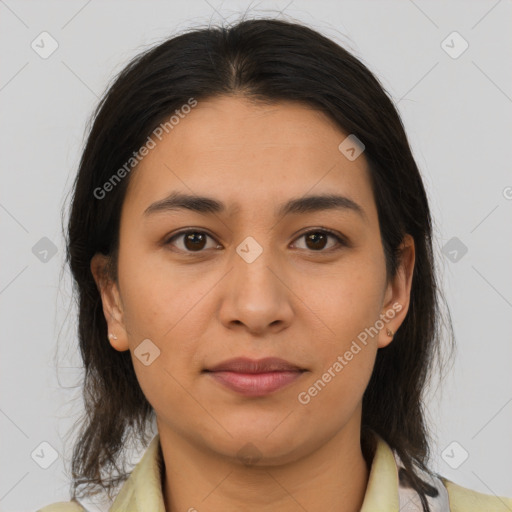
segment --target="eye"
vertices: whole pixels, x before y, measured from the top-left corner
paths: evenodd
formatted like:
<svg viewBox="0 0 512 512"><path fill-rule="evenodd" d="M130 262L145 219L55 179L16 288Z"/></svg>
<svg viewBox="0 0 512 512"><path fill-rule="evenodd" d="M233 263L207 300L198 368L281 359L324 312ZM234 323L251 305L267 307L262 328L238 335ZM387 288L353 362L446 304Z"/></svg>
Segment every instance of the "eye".
<svg viewBox="0 0 512 512"><path fill-rule="evenodd" d="M214 240L210 235L205 232L196 230L188 230L174 235L165 242L165 245L173 245L173 241L177 239L182 239L183 246L177 248L186 252L200 252L206 248L220 248L221 246L215 243L212 247L206 247L207 238Z"/></svg>
<svg viewBox="0 0 512 512"><path fill-rule="evenodd" d="M201 252L205 249L220 249L222 246L216 243L213 237L204 231L194 230L187 230L176 234L165 241L163 245L173 245L183 252ZM323 228L308 231L297 238L297 241L304 237L306 245L305 249L308 249L314 252L329 252L337 249L336 245L341 246L349 246L348 242L341 236L330 230ZM329 238L334 239L336 243L332 246L325 250L327 242ZM207 246L207 239L209 238L215 242L210 247ZM175 240L181 240L181 244L175 244Z"/></svg>
<svg viewBox="0 0 512 512"><path fill-rule="evenodd" d="M334 249L339 248L334 245L325 250L326 244L329 238L335 239L338 246L347 246L348 244L344 238L332 231L324 228L325 229L317 229L309 231L301 235L298 240L305 238L306 249L310 249L314 252L329 252Z"/></svg>

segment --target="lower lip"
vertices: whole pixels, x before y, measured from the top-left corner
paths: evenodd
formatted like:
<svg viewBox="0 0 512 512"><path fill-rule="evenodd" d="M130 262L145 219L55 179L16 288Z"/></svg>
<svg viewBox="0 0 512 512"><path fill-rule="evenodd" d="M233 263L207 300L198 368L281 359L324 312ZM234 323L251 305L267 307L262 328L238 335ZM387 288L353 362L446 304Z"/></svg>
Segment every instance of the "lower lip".
<svg viewBox="0 0 512 512"><path fill-rule="evenodd" d="M243 395L248 396L263 396L286 386L301 376L303 372L299 371L278 371L263 373L250 374L225 371L218 371L216 372L208 372L211 376L226 387Z"/></svg>

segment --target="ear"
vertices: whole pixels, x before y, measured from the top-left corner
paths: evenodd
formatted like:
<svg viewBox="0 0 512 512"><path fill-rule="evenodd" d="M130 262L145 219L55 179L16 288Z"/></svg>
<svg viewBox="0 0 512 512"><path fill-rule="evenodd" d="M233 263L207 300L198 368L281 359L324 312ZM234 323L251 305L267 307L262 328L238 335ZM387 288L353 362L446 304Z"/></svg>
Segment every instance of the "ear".
<svg viewBox="0 0 512 512"><path fill-rule="evenodd" d="M414 240L410 234L406 234L400 246L400 259L398 268L395 276L387 285L384 297L383 308L381 312L381 319L383 319L384 327L379 331L378 346L380 348L387 346L392 341L393 337L386 334L388 329L395 334L404 320L409 308L412 279L415 262L415 247Z"/></svg>
<svg viewBox="0 0 512 512"><path fill-rule="evenodd" d="M101 297L104 315L107 323L108 333L114 335L117 339L110 336L108 339L113 348L119 351L125 351L129 349L127 331L124 322L123 308L117 283L110 277L107 268L109 257L97 252L91 260L90 267L99 292Z"/></svg>

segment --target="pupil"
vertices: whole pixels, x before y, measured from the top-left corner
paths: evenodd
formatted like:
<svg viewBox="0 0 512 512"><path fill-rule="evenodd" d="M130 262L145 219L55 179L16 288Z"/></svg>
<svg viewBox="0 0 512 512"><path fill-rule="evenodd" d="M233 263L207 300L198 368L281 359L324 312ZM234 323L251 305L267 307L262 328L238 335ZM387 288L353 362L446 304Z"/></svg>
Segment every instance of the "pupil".
<svg viewBox="0 0 512 512"><path fill-rule="evenodd" d="M309 247L311 248L316 249L322 249L325 245L325 241L326 237L325 234L321 233L313 233L307 236L307 240L313 242L313 247ZM316 244L317 243L319 239L321 239L320 246L314 244ZM321 243L324 242L323 244Z"/></svg>
<svg viewBox="0 0 512 512"><path fill-rule="evenodd" d="M185 244L188 249L195 250L202 249L204 246L205 238L203 234L197 233L191 233L186 235L185 240ZM307 236L307 242L309 247L313 249L320 249L324 248L326 240L326 235L322 233L312 233Z"/></svg>
<svg viewBox="0 0 512 512"><path fill-rule="evenodd" d="M202 249L204 245L204 235L199 233L191 233L186 235L185 242L187 249L191 249L193 250L198 249ZM193 245L191 246L187 245L190 241ZM198 240L199 241L199 245L195 245L193 244L197 244ZM203 242L202 244L200 243Z"/></svg>

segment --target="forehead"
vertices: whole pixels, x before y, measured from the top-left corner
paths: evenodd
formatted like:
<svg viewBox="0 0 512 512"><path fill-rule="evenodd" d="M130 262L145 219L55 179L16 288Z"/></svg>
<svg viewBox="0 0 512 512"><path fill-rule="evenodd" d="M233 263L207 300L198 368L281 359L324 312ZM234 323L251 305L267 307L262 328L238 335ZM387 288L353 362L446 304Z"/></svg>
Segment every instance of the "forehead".
<svg viewBox="0 0 512 512"><path fill-rule="evenodd" d="M125 202L126 208L135 209L141 216L150 204L166 197L174 191L197 195L219 197L226 204L226 214L235 214L247 209L257 213L268 202L274 205L288 198L314 194L342 194L371 210L373 201L366 160L363 154L352 162L346 158L337 147L348 136L324 113L298 102L281 102L271 105L254 104L241 97L221 97L200 102L163 136L132 172ZM277 211L272 205L272 212Z"/></svg>

